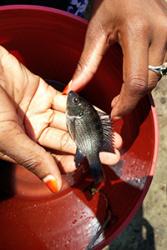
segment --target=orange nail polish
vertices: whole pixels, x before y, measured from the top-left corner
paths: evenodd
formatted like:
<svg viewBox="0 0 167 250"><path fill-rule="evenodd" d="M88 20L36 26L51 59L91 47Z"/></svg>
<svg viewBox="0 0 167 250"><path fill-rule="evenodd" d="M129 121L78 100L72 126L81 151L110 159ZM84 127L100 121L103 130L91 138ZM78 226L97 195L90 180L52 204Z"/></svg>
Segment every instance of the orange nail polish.
<svg viewBox="0 0 167 250"><path fill-rule="evenodd" d="M68 85L64 88L64 89L62 93L63 95L67 95L68 93L69 88Z"/></svg>
<svg viewBox="0 0 167 250"><path fill-rule="evenodd" d="M51 191L54 193L57 193L59 191L58 184L55 178L53 177L55 176L50 175L46 176L44 179L43 177L43 181L47 186L50 190Z"/></svg>
<svg viewBox="0 0 167 250"><path fill-rule="evenodd" d="M72 81L72 79L64 89L62 93L63 95L67 95L70 90L71 85Z"/></svg>
<svg viewBox="0 0 167 250"><path fill-rule="evenodd" d="M54 193L57 193L59 191L58 188L56 180L51 180L47 182L46 183L47 186L50 190L51 191Z"/></svg>

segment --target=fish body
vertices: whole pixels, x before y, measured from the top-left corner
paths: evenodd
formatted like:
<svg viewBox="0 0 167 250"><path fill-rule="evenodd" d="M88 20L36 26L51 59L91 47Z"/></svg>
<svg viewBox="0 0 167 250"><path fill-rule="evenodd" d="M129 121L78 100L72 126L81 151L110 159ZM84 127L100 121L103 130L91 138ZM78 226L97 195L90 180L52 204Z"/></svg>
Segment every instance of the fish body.
<svg viewBox="0 0 167 250"><path fill-rule="evenodd" d="M112 132L111 121L108 115L102 111L98 111L86 100L73 91L70 91L67 98L67 112L66 117L67 127L70 134L72 138L75 142L77 146L77 150L75 158L76 166L79 166L82 160L86 157L88 161L91 173L96 183L100 182L103 176L102 168L99 157L99 151L106 151L113 152L112 139Z"/></svg>

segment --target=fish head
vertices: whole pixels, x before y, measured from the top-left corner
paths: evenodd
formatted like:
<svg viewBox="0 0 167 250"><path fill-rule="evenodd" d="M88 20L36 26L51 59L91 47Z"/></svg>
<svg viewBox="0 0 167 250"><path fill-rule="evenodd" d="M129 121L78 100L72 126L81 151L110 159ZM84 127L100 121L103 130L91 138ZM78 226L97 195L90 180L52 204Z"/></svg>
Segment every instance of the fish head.
<svg viewBox="0 0 167 250"><path fill-rule="evenodd" d="M82 117L84 114L86 110L87 105L87 101L76 93L77 92L71 91L70 91L67 97L67 114L71 116L73 116Z"/></svg>

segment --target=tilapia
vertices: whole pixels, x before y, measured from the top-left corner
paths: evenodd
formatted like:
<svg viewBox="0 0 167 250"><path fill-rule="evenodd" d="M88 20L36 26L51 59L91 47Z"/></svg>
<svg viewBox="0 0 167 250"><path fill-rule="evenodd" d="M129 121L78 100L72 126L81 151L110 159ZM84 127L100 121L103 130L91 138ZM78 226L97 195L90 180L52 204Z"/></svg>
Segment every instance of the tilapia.
<svg viewBox="0 0 167 250"><path fill-rule="evenodd" d="M101 163L99 157L99 152L103 151L112 152L114 151L113 144L113 137L111 120L109 115L102 111L97 110L96 108L85 99L74 92L70 91L67 98L67 106L66 121L68 130L71 137L75 142L77 147L75 158L76 167L79 167L84 158L86 157L90 168L91 174L96 184L97 184L101 181L103 177L103 173Z"/></svg>

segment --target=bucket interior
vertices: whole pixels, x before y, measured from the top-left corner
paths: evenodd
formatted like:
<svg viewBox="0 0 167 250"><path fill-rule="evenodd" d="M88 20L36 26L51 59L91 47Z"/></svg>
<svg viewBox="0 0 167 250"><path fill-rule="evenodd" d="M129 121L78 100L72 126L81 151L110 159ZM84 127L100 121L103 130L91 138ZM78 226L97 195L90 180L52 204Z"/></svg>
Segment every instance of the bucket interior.
<svg viewBox="0 0 167 250"><path fill-rule="evenodd" d="M104 220L105 214L106 201L103 196L97 195L89 200L84 194L82 187L83 178L79 177L79 183L68 187L58 194L54 195L50 193L42 183L32 174L20 166L14 166L0 161L0 219L1 223L0 232L0 248L9 249L84 249L93 237L100 223ZM54 80L66 84L71 78L76 66L82 50L87 24L81 19L66 13L49 8L29 6L0 7L0 43L12 53L33 72L45 79ZM106 231L100 237L97 246L102 247L118 235L118 234L131 219L140 205L149 187L154 171L157 152L157 124L155 112L151 99L147 96L141 100L135 110L122 121L114 123L114 129L120 133L124 141L121 160L115 168L104 167L107 178L104 188L108 195L110 206L113 212L111 222ZM114 45L104 58L96 75L82 93L90 102L109 113L111 109L111 102L114 96L119 93L122 82L122 54L118 45ZM53 86L62 88L56 85L53 81Z"/></svg>

